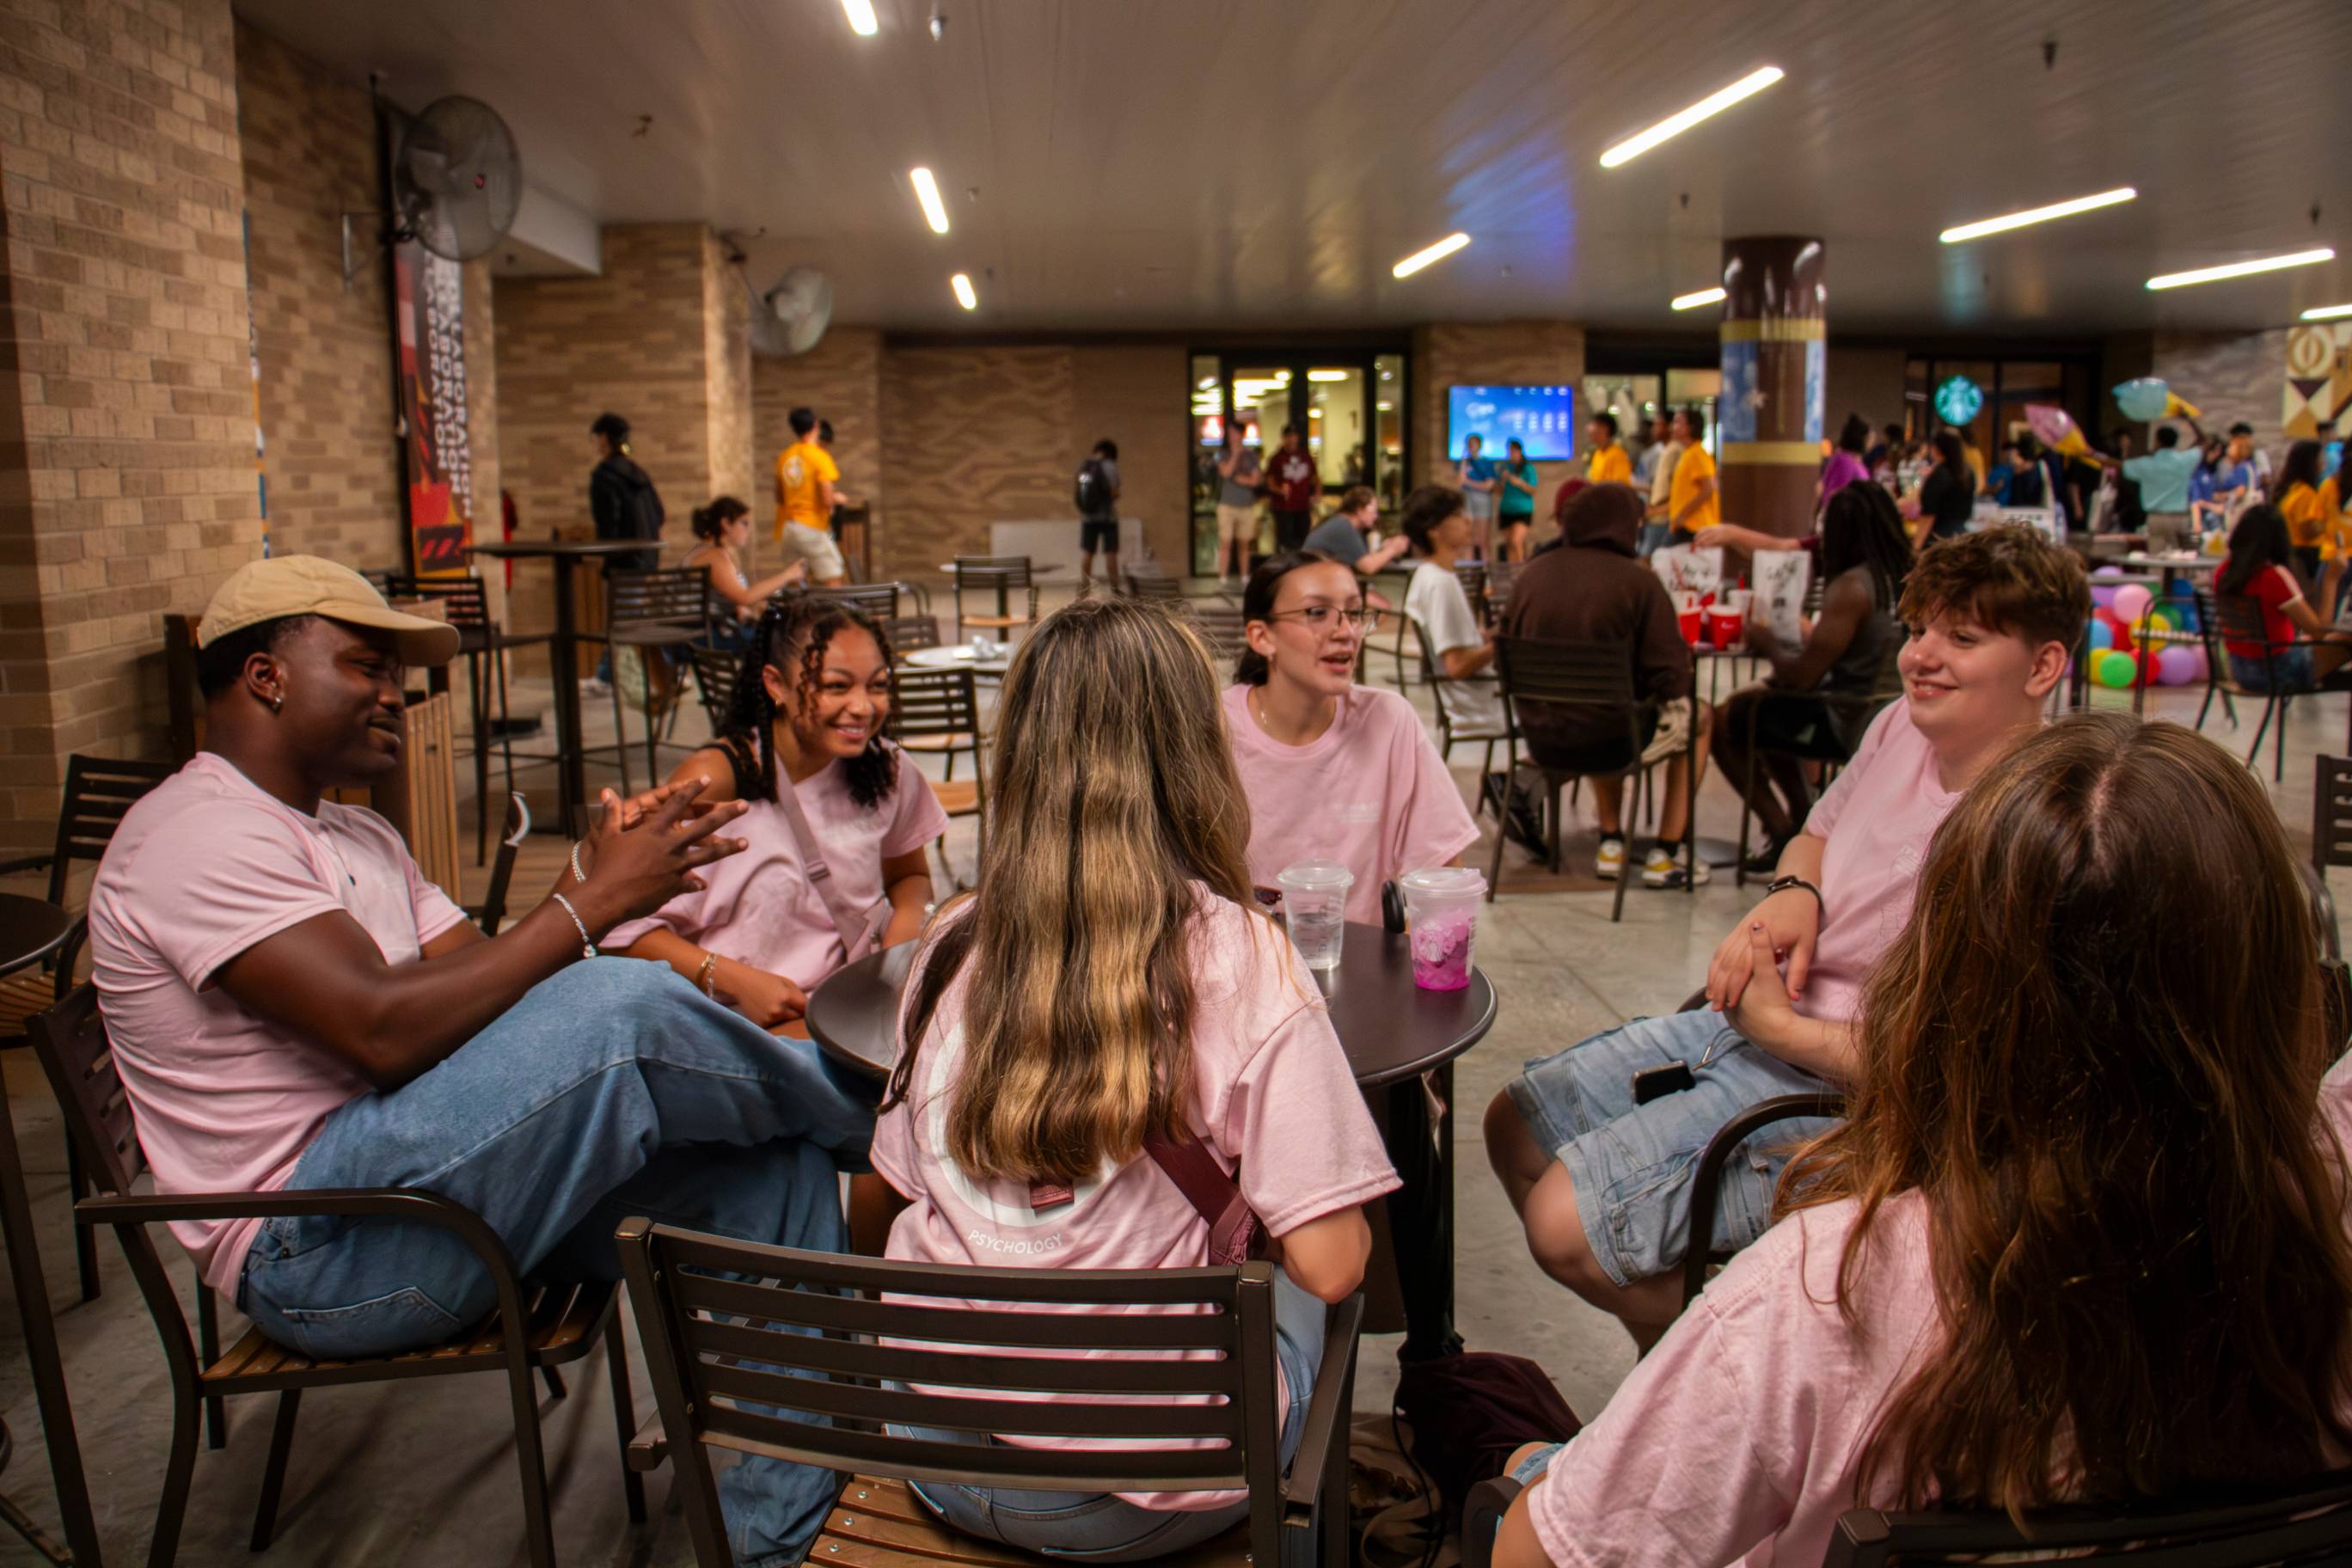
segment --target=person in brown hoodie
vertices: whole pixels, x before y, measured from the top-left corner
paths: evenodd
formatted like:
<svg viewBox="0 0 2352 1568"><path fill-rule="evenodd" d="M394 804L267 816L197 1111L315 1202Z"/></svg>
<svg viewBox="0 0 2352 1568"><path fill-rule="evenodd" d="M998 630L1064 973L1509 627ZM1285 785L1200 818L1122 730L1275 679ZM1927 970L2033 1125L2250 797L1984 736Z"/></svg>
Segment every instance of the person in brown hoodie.
<svg viewBox="0 0 2352 1568"><path fill-rule="evenodd" d="M1503 636L1536 641L1595 641L1623 644L1633 663L1634 693L1654 703L1692 698L1695 721L1699 727L1697 765L1703 777L1711 710L1694 698L1694 658L1679 630L1675 605L1655 574L1635 553L1645 507L1643 498L1629 485L1607 483L1585 487L1562 510L1560 546L1539 552L1514 579ZM1611 879L1623 873L1622 779L1597 776L1631 766L1622 717L1610 710L1526 701L1518 705L1518 723L1532 759L1549 770L1590 775L1601 839L1596 873ZM1679 749L1669 762L1656 842L1646 858L1642 876L1649 887L1683 887L1685 875L1676 855L1689 828L1689 755ZM1654 709L1642 731L1645 745L1657 723ZM1707 881L1707 868L1699 861L1696 879Z"/></svg>

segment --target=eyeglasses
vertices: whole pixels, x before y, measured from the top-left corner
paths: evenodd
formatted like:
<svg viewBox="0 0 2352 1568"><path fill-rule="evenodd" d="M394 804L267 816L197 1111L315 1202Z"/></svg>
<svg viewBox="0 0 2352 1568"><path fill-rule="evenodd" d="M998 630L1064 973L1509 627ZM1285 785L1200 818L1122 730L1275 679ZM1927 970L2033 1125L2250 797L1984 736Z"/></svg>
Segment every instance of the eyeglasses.
<svg viewBox="0 0 2352 1568"><path fill-rule="evenodd" d="M1328 633L1344 623L1351 625L1360 633L1368 635L1380 627L1382 611L1370 607L1346 609L1319 604L1291 611L1273 613L1262 617L1269 622L1293 618L1300 620L1311 630L1319 634Z"/></svg>

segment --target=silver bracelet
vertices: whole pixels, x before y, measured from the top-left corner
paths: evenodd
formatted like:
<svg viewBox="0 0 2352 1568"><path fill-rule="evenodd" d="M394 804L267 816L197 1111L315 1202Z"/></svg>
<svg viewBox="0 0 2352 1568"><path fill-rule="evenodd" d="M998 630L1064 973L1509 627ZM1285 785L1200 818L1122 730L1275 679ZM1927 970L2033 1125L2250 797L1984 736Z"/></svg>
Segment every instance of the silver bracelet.
<svg viewBox="0 0 2352 1568"><path fill-rule="evenodd" d="M569 900L560 892L552 892L550 897L563 908L577 928L583 942L583 957L593 959L599 956L597 949L583 921Z"/></svg>
<svg viewBox="0 0 2352 1568"><path fill-rule="evenodd" d="M575 841L571 850L570 858L570 868L577 884L584 884L587 879L581 864L582 841Z"/></svg>

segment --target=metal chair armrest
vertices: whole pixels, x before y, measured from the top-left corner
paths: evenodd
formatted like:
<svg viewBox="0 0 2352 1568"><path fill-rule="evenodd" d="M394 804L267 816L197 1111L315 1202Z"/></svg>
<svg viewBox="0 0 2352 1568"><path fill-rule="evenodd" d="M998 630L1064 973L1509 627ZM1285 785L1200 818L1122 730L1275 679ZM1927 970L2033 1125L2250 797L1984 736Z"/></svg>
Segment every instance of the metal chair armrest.
<svg viewBox="0 0 2352 1568"><path fill-rule="evenodd" d="M1493 1548L1504 1517L1524 1487L1507 1474L1475 1483L1465 1499L1461 1541L1463 1568L1491 1568Z"/></svg>
<svg viewBox="0 0 2352 1568"><path fill-rule="evenodd" d="M1324 1351L1302 1429L1301 1439L1285 1480L1284 1496L1291 1523L1309 1523L1321 1494L1334 1441L1347 1441L1341 1431L1364 1307L1363 1295L1356 1293L1332 1307L1327 1316Z"/></svg>
<svg viewBox="0 0 2352 1568"><path fill-rule="evenodd" d="M1683 1302L1685 1307L1697 1297L1705 1284L1711 1254L1716 1206L1722 1172L1735 1150L1755 1133L1774 1123L1801 1117L1833 1117L1844 1114L1845 1097L1834 1092L1780 1096L1764 1100L1730 1118L1710 1139L1694 1173L1684 1273Z"/></svg>
<svg viewBox="0 0 2352 1568"><path fill-rule="evenodd" d="M511 1314L519 1310L517 1271L501 1237L476 1213L457 1201L434 1193L399 1188L337 1188L256 1193L104 1194L80 1199L74 1207L77 1224L125 1226L195 1220L328 1215L395 1217L436 1225L457 1234L490 1270L504 1309Z"/></svg>

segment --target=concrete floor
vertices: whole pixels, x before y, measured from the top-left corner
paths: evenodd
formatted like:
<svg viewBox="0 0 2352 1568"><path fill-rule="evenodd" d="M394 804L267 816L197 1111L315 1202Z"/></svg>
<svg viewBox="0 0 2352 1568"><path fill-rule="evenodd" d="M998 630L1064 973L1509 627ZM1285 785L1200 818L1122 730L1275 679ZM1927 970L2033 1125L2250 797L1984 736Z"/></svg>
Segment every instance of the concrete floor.
<svg viewBox="0 0 2352 1568"><path fill-rule="evenodd" d="M1629 1341L1606 1319L1542 1277L1528 1259L1509 1208L1485 1166L1476 1130L1482 1110L1520 1063L1635 1016L1674 1008L1701 980L1714 945L1754 897L1724 873L1696 896L1631 889L1622 924L1611 924L1606 891L1509 893L1488 910L1476 952L1500 995L1494 1032L1459 1062L1458 1323L1472 1347L1512 1351L1542 1363L1580 1414L1596 1413L1633 1363ZM504 1388L495 1378L461 1378L310 1394L270 1560L282 1565L408 1563L496 1564L522 1561L519 1500ZM11 1052L4 1064L101 1535L111 1562L143 1561L169 1430L165 1368L147 1316L110 1241L100 1300L75 1301L59 1123L35 1062ZM559 1553L569 1565L690 1564L691 1547L666 1474L649 1482L650 1522L632 1528L624 1514L611 1414L602 1369L591 1362L572 1373L572 1395L544 1415ZM179 1561L198 1565L253 1561L245 1544L268 1438L269 1402L231 1404L228 1448L201 1453ZM0 1314L0 1414L16 1434L16 1454L0 1485L54 1533L57 1517L13 1300ZM2297 704L2287 728L2285 779L2272 791L2296 840L2308 841L2313 753L2345 747L2346 700L2332 696ZM1394 1382L1393 1337L1367 1342L1357 1398L1360 1412L1385 1412ZM1738 830L1735 797L1710 777L1700 804L1701 831L1729 837ZM536 845L515 889L526 900L552 875L551 849ZM2193 721L2195 694L2152 692L2152 716ZM2257 714L2233 733L2217 710L2207 732L2243 750ZM958 823L950 853L969 876L972 851L968 823ZM34 1561L30 1551L0 1529L0 1564ZM544 687L517 689L519 712L546 702ZM609 710L591 704L592 737L609 733ZM637 1410L649 1415L653 1401L640 1372ZM541 788L535 805L551 814L552 795Z"/></svg>

